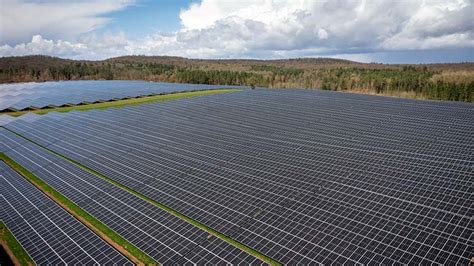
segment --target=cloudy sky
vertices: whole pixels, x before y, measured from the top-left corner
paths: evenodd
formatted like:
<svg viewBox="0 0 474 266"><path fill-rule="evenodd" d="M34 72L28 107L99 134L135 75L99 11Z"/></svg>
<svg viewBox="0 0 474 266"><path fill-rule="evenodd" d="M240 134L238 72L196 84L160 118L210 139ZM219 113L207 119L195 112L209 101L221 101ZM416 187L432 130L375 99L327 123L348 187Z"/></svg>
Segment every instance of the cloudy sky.
<svg viewBox="0 0 474 266"><path fill-rule="evenodd" d="M474 0L281 0L203 0L199 1L177 0L58 1L30 1L0 0L0 56L42 54L77 59L102 59L115 56L135 54L146 55L170 55L194 58L260 58L267 59L297 57L335 57L367 62L398 63L421 63L474 61Z"/></svg>

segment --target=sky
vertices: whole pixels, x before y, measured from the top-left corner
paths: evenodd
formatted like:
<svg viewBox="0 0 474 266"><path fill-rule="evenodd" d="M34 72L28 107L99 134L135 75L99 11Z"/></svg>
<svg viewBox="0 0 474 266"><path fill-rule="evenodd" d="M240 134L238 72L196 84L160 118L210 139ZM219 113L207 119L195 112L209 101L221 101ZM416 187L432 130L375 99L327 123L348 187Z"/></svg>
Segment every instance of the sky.
<svg viewBox="0 0 474 266"><path fill-rule="evenodd" d="M474 0L252 0L115 0L85 1L71 0L64 1L52 0L32 1L0 0L0 57L40 54L76 59L99 60L122 55L164 55L194 58L241 58L274 59L302 57L324 57L341 58L363 62L394 63L435 63L474 62Z"/></svg>

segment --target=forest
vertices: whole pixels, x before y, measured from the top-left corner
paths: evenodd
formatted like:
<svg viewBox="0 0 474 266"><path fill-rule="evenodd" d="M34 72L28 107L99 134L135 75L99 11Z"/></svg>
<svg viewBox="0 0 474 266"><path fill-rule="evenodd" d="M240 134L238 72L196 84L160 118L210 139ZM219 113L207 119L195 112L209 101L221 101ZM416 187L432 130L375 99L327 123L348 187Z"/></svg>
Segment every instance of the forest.
<svg viewBox="0 0 474 266"><path fill-rule="evenodd" d="M41 56L0 58L0 83L60 80L111 79L142 80L187 83L227 85L244 85L253 87L317 89L375 94L413 98L474 102L474 63L459 64L403 65L364 64L345 60L329 59L251 60L201 60L172 57L150 57L138 56L114 58L102 61L77 61Z"/></svg>

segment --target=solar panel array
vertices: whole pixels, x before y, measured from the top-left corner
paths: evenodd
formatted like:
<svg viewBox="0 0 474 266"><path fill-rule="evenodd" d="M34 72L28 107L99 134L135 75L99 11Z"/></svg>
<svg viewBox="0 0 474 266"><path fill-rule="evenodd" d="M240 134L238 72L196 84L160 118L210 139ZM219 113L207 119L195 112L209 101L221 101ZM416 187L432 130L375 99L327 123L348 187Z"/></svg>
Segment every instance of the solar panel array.
<svg viewBox="0 0 474 266"><path fill-rule="evenodd" d="M0 150L75 203L80 207L126 239L147 254L162 264L174 264L178 265L187 264L261 264L262 262L222 240L176 217L154 205L80 168L68 161L51 153L40 147L4 129L0 129L0 143L3 143Z"/></svg>
<svg viewBox="0 0 474 266"><path fill-rule="evenodd" d="M467 264L473 255L473 179L474 109L472 104L412 100L318 91L290 90L249 90L234 93L128 107L117 110L100 110L49 115L32 122L17 120L5 126L73 159L141 193L213 228L283 263L416 263Z"/></svg>
<svg viewBox="0 0 474 266"><path fill-rule="evenodd" d="M0 110L8 108L22 109L32 106L39 108L46 106L53 105L59 106L65 104L77 104L83 102L92 102L100 100L106 101L111 99L118 98L133 97L145 95L182 91L225 88L231 86L219 85L183 84L175 83L151 82L141 81L101 80L103 81L67 81L55 82L0 84Z"/></svg>
<svg viewBox="0 0 474 266"><path fill-rule="evenodd" d="M68 265L75 264L88 265L95 264L104 265L108 264L123 265L133 265L130 261L55 203L25 179L0 160L0 218L35 262L39 265Z"/></svg>

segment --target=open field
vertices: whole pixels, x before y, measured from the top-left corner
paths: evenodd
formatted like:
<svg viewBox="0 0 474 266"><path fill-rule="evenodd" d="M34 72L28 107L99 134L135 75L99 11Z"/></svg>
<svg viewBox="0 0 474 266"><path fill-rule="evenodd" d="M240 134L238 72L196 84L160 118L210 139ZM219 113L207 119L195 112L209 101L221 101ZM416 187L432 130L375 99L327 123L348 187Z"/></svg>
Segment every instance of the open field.
<svg viewBox="0 0 474 266"><path fill-rule="evenodd" d="M86 112L50 112L34 120L18 118L0 128L0 151L59 194L160 264L209 263L249 264L254 263L284 264L341 263L467 264L473 256L468 247L473 246L469 194L473 184L471 178L474 110L471 103L424 101L317 90L293 90L255 89L229 93L216 93L170 101L130 105L126 108L92 109Z"/></svg>

